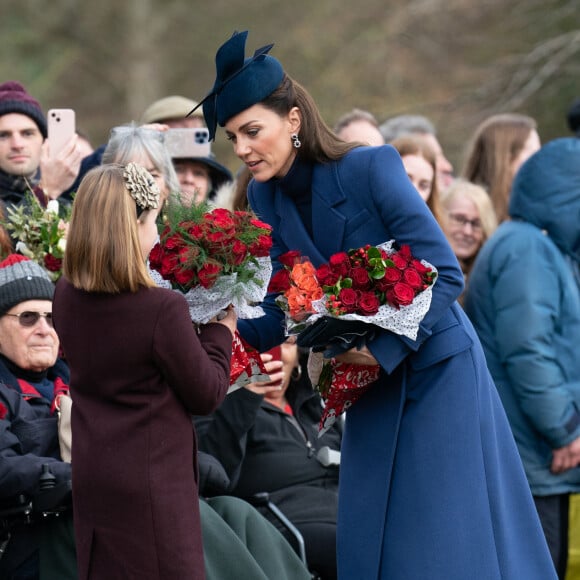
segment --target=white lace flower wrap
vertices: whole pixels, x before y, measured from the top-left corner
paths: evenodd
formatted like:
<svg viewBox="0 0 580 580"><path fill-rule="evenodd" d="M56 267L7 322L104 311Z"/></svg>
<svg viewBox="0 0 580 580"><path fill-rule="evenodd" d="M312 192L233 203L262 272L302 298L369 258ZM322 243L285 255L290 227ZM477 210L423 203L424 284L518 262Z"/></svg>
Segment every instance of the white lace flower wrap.
<svg viewBox="0 0 580 580"><path fill-rule="evenodd" d="M257 305L263 301L266 295L268 285L272 272L272 265L269 257L257 258L257 263L248 267L254 269L254 277L251 281L239 282L237 274L221 276L211 288L207 289L200 286L191 289L184 295L188 304L191 320L199 324L206 324L220 312L231 304L235 307L238 318L243 319L257 318L264 315L263 309Z"/></svg>
<svg viewBox="0 0 580 580"><path fill-rule="evenodd" d="M340 320L356 320L375 325L399 335L405 336L416 341L420 324L430 308L432 297L432 289L438 276L435 276L433 284L416 296L411 304L407 306L402 306L398 309L388 304L380 306L377 314L370 316L364 316L356 314L345 314L340 316ZM325 316L332 316L325 307L326 298L312 302L312 306L316 313L310 316L307 321L308 325ZM391 240L377 246L390 254L394 252L393 246L395 241ZM437 269L425 260L419 260L423 265L431 269L437 275Z"/></svg>

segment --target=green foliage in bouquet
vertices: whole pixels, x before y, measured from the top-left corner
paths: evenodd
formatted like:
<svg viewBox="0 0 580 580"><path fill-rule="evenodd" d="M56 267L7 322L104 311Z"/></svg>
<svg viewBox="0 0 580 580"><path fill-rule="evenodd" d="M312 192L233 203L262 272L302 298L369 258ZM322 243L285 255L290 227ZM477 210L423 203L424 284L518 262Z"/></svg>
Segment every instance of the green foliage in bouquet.
<svg viewBox="0 0 580 580"><path fill-rule="evenodd" d="M6 212L7 220L5 226L16 243L15 251L35 261L43 267L48 270L53 281L58 280L62 273L62 262L66 245L66 235L72 208L68 205L63 205L54 200L48 201L47 208L43 208L32 193L26 192L24 203L15 207L7 207Z"/></svg>

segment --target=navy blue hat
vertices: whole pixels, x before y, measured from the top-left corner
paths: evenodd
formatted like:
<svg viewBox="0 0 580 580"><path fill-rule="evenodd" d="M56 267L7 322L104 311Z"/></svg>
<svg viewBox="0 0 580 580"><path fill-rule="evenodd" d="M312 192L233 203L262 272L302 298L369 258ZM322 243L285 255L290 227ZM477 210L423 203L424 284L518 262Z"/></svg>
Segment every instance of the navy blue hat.
<svg viewBox="0 0 580 580"><path fill-rule="evenodd" d="M273 44L257 49L252 57L245 58L245 46L248 30L240 33L234 32L233 36L220 47L216 54L216 80L210 93L202 100L198 106L203 105L203 111L209 134L210 140L214 140L217 124L223 127L229 119L250 107L262 101L272 93L282 82L284 75L284 71L280 62L267 54L272 48Z"/></svg>

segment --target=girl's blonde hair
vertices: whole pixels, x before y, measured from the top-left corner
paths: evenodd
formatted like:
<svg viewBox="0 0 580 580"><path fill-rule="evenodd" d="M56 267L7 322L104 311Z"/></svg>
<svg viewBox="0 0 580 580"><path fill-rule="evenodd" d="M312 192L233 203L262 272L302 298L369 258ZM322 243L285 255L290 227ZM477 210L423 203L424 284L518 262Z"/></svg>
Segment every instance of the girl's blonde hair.
<svg viewBox="0 0 580 580"><path fill-rule="evenodd" d="M117 164L106 164L92 169L83 179L76 194L68 233L63 268L63 274L74 287L90 292L117 293L128 291L135 292L141 287L152 287L156 285L149 275L142 253L138 231L137 205L126 188L123 174L124 166Z"/></svg>

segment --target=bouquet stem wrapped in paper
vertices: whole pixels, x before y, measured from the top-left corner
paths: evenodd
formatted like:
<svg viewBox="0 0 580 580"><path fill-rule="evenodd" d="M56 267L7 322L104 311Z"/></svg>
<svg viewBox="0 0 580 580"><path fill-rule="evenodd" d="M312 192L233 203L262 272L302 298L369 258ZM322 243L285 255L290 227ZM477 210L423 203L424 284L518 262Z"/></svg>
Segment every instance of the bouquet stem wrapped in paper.
<svg viewBox="0 0 580 580"><path fill-rule="evenodd" d="M173 202L167 212L168 222L150 256L150 267L177 291L183 293L188 304L191 320L197 324L206 324L230 305L234 305L239 318L253 318L262 316L264 312L259 305L265 297L272 269L269 253L272 244L270 226L258 220L252 212L232 211L221 208L212 209L206 204L189 207ZM267 381L268 377L258 353L243 341L237 332L233 342L232 363L230 378L231 390L252 381Z"/></svg>
<svg viewBox="0 0 580 580"><path fill-rule="evenodd" d="M337 361L334 357L352 348L363 348L380 328L415 340L421 323L431 304L432 288L437 276L436 269L425 261L416 259L407 245L395 250L395 240L377 246L371 246L334 254L327 263L315 269L311 263L292 250L279 258L284 267L271 279L269 291L282 293L276 300L285 312L288 332L298 335L297 345L312 348L309 371L313 384L326 403L319 428L320 434L327 430L341 413L354 404L379 377L380 369L378 365L349 364Z"/></svg>

